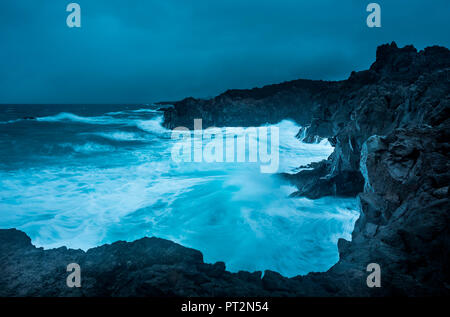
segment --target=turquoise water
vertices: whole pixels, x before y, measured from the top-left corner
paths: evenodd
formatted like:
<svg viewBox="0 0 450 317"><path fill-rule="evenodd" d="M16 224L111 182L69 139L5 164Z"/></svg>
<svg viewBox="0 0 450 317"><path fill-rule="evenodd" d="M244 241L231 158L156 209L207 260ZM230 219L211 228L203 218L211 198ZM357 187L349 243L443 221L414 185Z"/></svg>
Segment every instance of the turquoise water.
<svg viewBox="0 0 450 317"><path fill-rule="evenodd" d="M62 246L85 249L119 240L131 241L146 236L155 236L168 239L202 251L206 262L224 261L229 271L271 269L287 276L326 270L338 261L337 239L341 237L349 239L358 215L355 199L325 198L314 200L287 197L296 189L274 175L261 173L258 163L175 163L170 156L174 143L170 132L161 126L162 114L150 106L55 106L0 106L0 228L17 228L27 232L35 245L50 248ZM327 141L316 144L304 144L294 137L300 128L294 122L284 121L276 125L280 134L280 162L278 172L291 172L301 165L327 158L333 149ZM21 119L32 115L36 120Z"/></svg>

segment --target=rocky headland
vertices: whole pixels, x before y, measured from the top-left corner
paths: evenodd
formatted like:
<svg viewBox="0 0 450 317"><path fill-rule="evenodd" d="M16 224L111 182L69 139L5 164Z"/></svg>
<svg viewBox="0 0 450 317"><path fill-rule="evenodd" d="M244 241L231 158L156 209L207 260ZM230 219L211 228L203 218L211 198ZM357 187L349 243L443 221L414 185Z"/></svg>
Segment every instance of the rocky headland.
<svg viewBox="0 0 450 317"><path fill-rule="evenodd" d="M313 199L329 195L358 197L361 213L352 235L352 241L338 240L339 262L326 272L286 278L273 271L228 273L224 263L205 264L201 253L162 239L146 238L129 243L118 242L85 251L63 248L48 250L34 247L25 233L13 229L0 231L0 296L396 296L415 296L450 295L449 252L449 201L450 99L450 52L447 48L434 46L418 51L412 46L399 48L394 42L377 48L376 60L368 70L352 73L347 80L333 82L306 80L299 80L248 90L231 90L209 100L187 98L164 110L164 125L169 128L180 126L192 128L194 119L203 118L203 126L255 126L291 118L304 128L299 134L308 142L327 137L336 148L328 160L311 164L310 169L283 176L299 189L292 196L305 196ZM82 266L82 288L66 287L66 265L74 261ZM378 263L381 268L381 288L369 288L366 283L368 263Z"/></svg>

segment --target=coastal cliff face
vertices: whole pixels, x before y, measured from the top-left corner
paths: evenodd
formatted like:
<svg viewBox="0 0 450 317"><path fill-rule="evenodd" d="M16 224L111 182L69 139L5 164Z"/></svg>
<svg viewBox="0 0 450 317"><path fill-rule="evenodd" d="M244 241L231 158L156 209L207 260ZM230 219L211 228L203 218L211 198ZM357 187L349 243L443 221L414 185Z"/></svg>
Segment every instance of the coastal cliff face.
<svg viewBox="0 0 450 317"><path fill-rule="evenodd" d="M353 73L346 81L330 82L301 80L249 90L232 90L210 100L186 99L165 110L165 125L170 128L179 126L192 127L194 118L203 118L203 126L254 126L290 118L307 128L305 141L317 137L328 138L336 148L328 160L312 164L313 169L284 176L299 189L294 195L315 198L328 195L357 196L360 203L360 217L356 223L351 242L341 239L338 243L340 259L330 270L287 279L276 272L234 273L227 272L224 263L204 264L201 253L162 239L146 238L129 243L119 242L85 251L62 248L51 250L36 249L24 233L16 230L0 230L0 296L291 296L339 296L450 295L449 255L450 113L450 51L441 47L431 47L419 52L411 46L399 48L394 43L378 47L376 61L369 70ZM82 288L66 287L66 265L73 262L80 264L82 271ZM369 263L378 263L381 269L381 288L368 288L366 281L369 274L366 269Z"/></svg>
<svg viewBox="0 0 450 317"><path fill-rule="evenodd" d="M291 119L306 128L305 142L313 142L317 137L328 138L335 147L334 152L329 159L313 166L313 171L301 171L295 176L286 175L298 188L297 196L305 196L313 199L328 195L354 196L363 190L364 181L359 170L359 163L362 144L372 135L385 135L397 128L429 126L438 126L448 120L450 111L450 53L447 48L434 46L419 52L412 46L399 47L393 43L380 46L377 50L376 60L368 70L352 73L347 80L334 82L299 80L248 90L230 90L212 99L207 100L190 98L174 103L174 107L166 110L164 124L169 128L184 126L193 129L193 119L202 118L204 127L211 126L253 126L269 123L276 123L284 119Z"/></svg>
<svg viewBox="0 0 450 317"><path fill-rule="evenodd" d="M196 117L203 118L204 112L212 125L246 125L239 116L247 111L255 113L249 125L278 122L280 118L291 118L304 127L299 133L305 142L327 137L336 148L328 160L311 164L312 169L304 170L294 175L283 175L299 189L292 196L305 196L313 199L328 195L347 196L359 196L361 215L355 226L351 242L339 240L340 261L326 274L311 275L299 280L314 280L318 282L306 294L370 295L376 292L383 295L448 294L449 222L448 188L450 183L449 172L450 88L450 51L443 47L429 47L419 52L412 46L399 48L393 43L380 46L377 50L376 60L368 70L352 73L347 80L336 82L310 81L296 81L250 90L230 91L210 100L185 100L175 104L165 115L167 126L175 126L179 123L188 124ZM380 264L386 278L382 290L369 290L363 277L368 274L363 269L371 262ZM285 97L278 107L272 107L279 94ZM317 291L319 285L324 285L324 289ZM341 284L334 289L330 285Z"/></svg>

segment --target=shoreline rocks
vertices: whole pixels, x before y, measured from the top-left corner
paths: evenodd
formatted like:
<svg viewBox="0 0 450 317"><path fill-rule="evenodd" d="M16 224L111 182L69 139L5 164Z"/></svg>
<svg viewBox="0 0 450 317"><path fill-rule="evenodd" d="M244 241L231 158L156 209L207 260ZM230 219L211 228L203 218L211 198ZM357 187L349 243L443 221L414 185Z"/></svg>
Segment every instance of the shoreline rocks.
<svg viewBox="0 0 450 317"><path fill-rule="evenodd" d="M307 143L322 138L328 138L335 148L327 162L321 163L327 166L327 172L323 172L316 178L315 187L310 180L311 173L304 171L298 172L294 183L300 188L297 194L316 198L332 194L355 196L363 190L360 172L360 157L362 144L372 135L384 135L398 128L405 128L427 126L437 126L450 118L450 52L447 48L435 46L426 48L419 52L412 46L399 47L394 43L378 46L375 63L368 70L352 73L347 80L330 82L313 80L298 80L247 90L230 90L212 99L203 99L187 98L178 102L172 102L173 107L164 111L164 125L168 128L183 126L192 129L194 119L202 118L205 126L256 126L268 123L277 123L284 119L291 119L307 129L299 130L299 134ZM332 181L324 181L324 177Z"/></svg>
<svg viewBox="0 0 450 317"><path fill-rule="evenodd" d="M277 296L446 296L450 295L449 252L450 233L449 156L450 125L434 128L396 129L386 136L373 136L363 146L363 157L361 161L366 190L358 195L361 214L355 225L351 242L340 238L338 245L340 257L338 262L326 272L287 278L273 271L257 272L229 273L224 263L204 264L202 253L159 238L145 238L132 242L121 241L84 251L62 248L47 250L34 247L26 233L13 229L0 231L0 296ZM82 288L68 288L65 283L67 275L66 266L71 262L79 263L82 271ZM366 269L371 262L381 266L381 288L369 288L366 283L368 273Z"/></svg>
<svg viewBox="0 0 450 317"><path fill-rule="evenodd" d="M121 241L85 251L62 248L47 250L34 247L25 233L13 229L0 231L0 296L437 296L448 296L450 292L449 252L450 170L450 51L442 47L429 47L419 52L412 46L399 48L393 43L378 47L376 60L369 70L352 73L347 80L335 82L300 80L248 90L231 90L210 100L187 98L164 110L165 127L172 128L179 126L192 127L194 118L203 118L205 126L253 126L291 119L303 126L309 125L304 137L328 138L335 148L328 160L311 164L310 168L285 177L300 189L293 195L317 198L327 195L358 196L361 214L355 225L351 241L338 240L340 260L326 272L287 278L273 271L257 272L227 273L225 263L205 264L201 253L166 240L155 238L145 238L129 243ZM73 262L80 264L82 271L82 287L73 289L66 287L66 265ZM381 288L367 287L367 267L371 263L378 263L381 269Z"/></svg>

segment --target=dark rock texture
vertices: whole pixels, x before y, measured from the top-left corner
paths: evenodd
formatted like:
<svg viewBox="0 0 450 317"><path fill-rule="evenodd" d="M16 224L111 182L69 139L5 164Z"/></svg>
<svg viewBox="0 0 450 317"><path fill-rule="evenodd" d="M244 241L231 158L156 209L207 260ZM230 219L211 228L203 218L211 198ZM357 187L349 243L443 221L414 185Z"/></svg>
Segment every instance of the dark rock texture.
<svg viewBox="0 0 450 317"><path fill-rule="evenodd" d="M271 271L250 273L246 272L232 273L225 271L225 263L205 264L201 253L162 239L146 238L131 243L119 242L85 251L62 248L50 250L36 249L25 234L16 230L0 230L0 296L281 296L383 296L406 295L413 296L450 295L449 251L450 121L450 51L441 47L430 47L418 52L411 45L400 49L394 43L378 47L376 61L369 70L353 73L348 80L337 82L309 81L301 80L249 90L231 90L211 100L186 99L165 110L165 125L170 128L181 126L192 127L194 118L203 118L203 126L251 126L290 118L309 128L300 134L313 141L316 136L329 139L336 148L328 160L310 165L313 169L285 176L300 189L294 196L320 197L325 195L358 196L361 214L355 226L351 242L341 239L338 243L340 261L326 272L288 278ZM69 289L66 285L66 265L74 261L82 267L82 288ZM366 283L368 263L378 263L381 268L381 288L369 288Z"/></svg>
<svg viewBox="0 0 450 317"><path fill-rule="evenodd" d="M0 230L0 296L151 296L219 296L229 294L243 295L262 294L261 272L232 274L225 271L225 264L221 262L212 265L203 263L203 255L198 251L187 248L166 240L155 238L145 238L129 243L122 241L84 251L61 248L49 250L34 247L25 233L14 229ZM66 284L67 273L66 268L69 263L78 263L81 268L81 288L69 288Z"/></svg>
<svg viewBox="0 0 450 317"><path fill-rule="evenodd" d="M327 162L322 163L316 172L302 171L290 179L299 189L298 195L314 198L330 195L353 196L362 191L363 182L359 170L359 163L362 144L373 134L384 135L397 128L417 127L426 125L437 126L449 118L450 112L450 52L447 48L434 46L419 52L412 46L399 48L393 43L380 46L377 50L376 60L368 71L353 72L347 80L334 82L299 80L248 90L231 90L212 99L206 100L190 98L174 103L174 107L165 111L165 125L169 128L180 126L192 128L194 119L199 118L203 119L203 127L214 126L251 126L278 122L284 119L291 119L303 126L309 126L304 141L313 141L317 137L328 138L336 148Z"/></svg>
<svg viewBox="0 0 450 317"><path fill-rule="evenodd" d="M341 239L339 243L340 261L328 272L345 278L352 271L358 272L358 264L373 262L381 265L383 277L382 288L383 295L446 295L450 294L449 253L450 235L449 231L450 211L449 189L450 179L449 164L450 134L450 124L439 128L407 129L398 129L384 137L373 136L364 143L362 153L361 166L365 179L365 190L359 196L361 214L357 222L350 242ZM369 294L363 286L360 294Z"/></svg>
<svg viewBox="0 0 450 317"><path fill-rule="evenodd" d="M305 124L312 121L312 113L310 108L316 107L316 101L330 97L325 94L330 87L338 84L321 81L301 80L294 81L246 90L230 90L212 99L206 100L201 99L187 98L181 101L172 103L174 107L166 110L164 114L164 123L166 127L172 129L179 126L193 128L194 119L199 118L203 119L203 127L218 126L254 126L269 123L276 123L287 118L293 119L301 124Z"/></svg>

